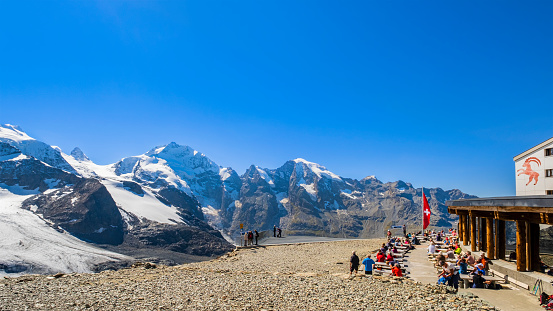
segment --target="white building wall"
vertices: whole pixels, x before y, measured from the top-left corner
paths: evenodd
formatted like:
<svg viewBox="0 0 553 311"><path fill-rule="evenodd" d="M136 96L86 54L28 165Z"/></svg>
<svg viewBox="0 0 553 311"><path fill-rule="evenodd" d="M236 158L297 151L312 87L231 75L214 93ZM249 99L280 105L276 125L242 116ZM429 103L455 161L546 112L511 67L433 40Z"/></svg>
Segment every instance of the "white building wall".
<svg viewBox="0 0 553 311"><path fill-rule="evenodd" d="M553 169L553 156L545 156L545 149L553 148L553 142L547 145L522 158L515 161L516 191L516 196L539 195L545 195L547 190L553 190L553 177L546 177L545 170L548 169ZM522 174L520 173L526 169L522 166L528 159L533 157L538 159L541 165L535 162L530 162L530 169L538 174L536 183L534 179L528 184L531 177L527 174Z"/></svg>

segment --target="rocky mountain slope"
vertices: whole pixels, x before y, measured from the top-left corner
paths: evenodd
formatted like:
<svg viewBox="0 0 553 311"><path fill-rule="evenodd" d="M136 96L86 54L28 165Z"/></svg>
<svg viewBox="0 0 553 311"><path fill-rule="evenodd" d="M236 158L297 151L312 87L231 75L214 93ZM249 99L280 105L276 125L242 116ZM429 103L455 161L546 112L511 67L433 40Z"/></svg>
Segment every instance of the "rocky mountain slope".
<svg viewBox="0 0 553 311"><path fill-rule="evenodd" d="M318 164L301 159L290 160L277 169L266 169L253 165L241 176L231 168L220 167L205 155L189 147L173 143L156 147L141 155L127 157L108 165L99 165L90 160L81 149L76 148L68 155L59 149L33 139L20 128L12 125L0 125L0 187L15 195L22 196L20 208L31 212L62 234L68 234L90 243L109 245L110 250L149 248L201 256L221 254L233 248L223 237L229 240L239 235L241 223L249 230L270 230L276 225L290 233L346 237L378 237L393 224L405 224L416 230L421 222L421 190L403 181L384 183L372 176L359 180L341 177ZM472 197L457 190L436 189L425 189L432 211L431 226L450 227L457 218L448 214L444 201Z"/></svg>

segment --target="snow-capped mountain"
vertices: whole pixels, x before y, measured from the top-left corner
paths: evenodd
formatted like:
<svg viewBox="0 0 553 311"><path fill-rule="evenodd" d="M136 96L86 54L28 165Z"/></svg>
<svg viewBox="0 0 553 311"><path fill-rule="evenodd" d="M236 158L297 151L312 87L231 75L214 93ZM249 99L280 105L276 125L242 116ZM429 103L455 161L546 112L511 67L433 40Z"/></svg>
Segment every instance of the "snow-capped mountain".
<svg viewBox="0 0 553 311"><path fill-rule="evenodd" d="M402 181L384 183L372 176L359 180L341 177L321 165L300 158L288 161L275 170L252 165L241 177L231 168L220 167L201 152L174 142L153 148L141 155L127 157L108 165L99 165L90 160L80 148L75 148L68 154L30 137L17 126L3 124L0 128L0 189L18 197L18 207L63 234L68 234L87 242L112 245L112 249L137 249L150 248L197 255L219 254L232 248L222 235L236 236L242 223L249 230L269 230L275 225L294 233L347 237L378 237L392 224L414 225L420 222L421 191ZM436 188L425 190L433 212L432 225L450 227L456 216L447 213L446 200L473 197L456 190L446 191Z"/></svg>
<svg viewBox="0 0 553 311"><path fill-rule="evenodd" d="M0 184L2 198L0 208L4 214L0 219L0 248L11 255L0 258L0 273L43 272L86 272L94 269L93 265L106 261L129 260L127 256L97 249L90 243L111 245L110 249L132 254L139 250L140 254L151 253L150 260L161 250L171 258L176 257L171 252L208 256L227 252L233 248L219 233L206 223L197 200L191 196L186 183L180 184L178 178L171 180L171 175L162 173L172 171L164 165L163 160L149 157L138 166L136 172L140 184L133 181L134 176L119 175L115 172L116 165L97 165L90 161L82 151L75 149L70 156L31 138L18 127L3 125L0 135ZM40 244L34 243L32 248L24 246L31 242L26 240L14 241L23 232L33 233L42 230L49 241ZM145 178L148 172L159 172L159 178ZM52 230L27 228L38 223ZM70 247L68 241L79 240L81 244ZM58 256L64 258L63 263L53 263ZM51 244L60 244L54 249ZM53 256L53 249L59 253Z"/></svg>

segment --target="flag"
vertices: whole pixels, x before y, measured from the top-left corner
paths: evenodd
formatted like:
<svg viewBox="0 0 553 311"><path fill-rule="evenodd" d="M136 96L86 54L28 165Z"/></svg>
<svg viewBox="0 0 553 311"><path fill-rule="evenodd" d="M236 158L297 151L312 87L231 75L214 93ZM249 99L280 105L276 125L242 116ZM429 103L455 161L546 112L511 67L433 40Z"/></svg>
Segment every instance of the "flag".
<svg viewBox="0 0 553 311"><path fill-rule="evenodd" d="M431 213L429 205L426 197L423 192L423 230L427 228L429 226Z"/></svg>

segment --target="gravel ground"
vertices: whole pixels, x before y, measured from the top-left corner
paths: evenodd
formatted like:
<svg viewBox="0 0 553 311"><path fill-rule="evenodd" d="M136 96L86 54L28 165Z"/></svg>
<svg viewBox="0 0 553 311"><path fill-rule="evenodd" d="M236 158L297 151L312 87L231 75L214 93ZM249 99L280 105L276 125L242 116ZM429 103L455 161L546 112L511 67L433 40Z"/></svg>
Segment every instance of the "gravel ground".
<svg viewBox="0 0 553 311"><path fill-rule="evenodd" d="M353 249L364 255L377 248L381 240L349 241L273 246L238 250L215 260L172 267L161 266L137 265L132 268L93 274L77 274L50 276L33 275L0 280L0 310L495 310L474 296L463 296L450 293L447 287L418 284L408 279L383 277L368 278L361 275L349 279L349 257Z"/></svg>

